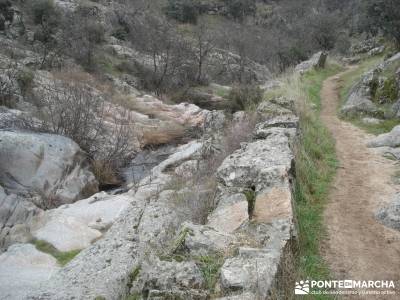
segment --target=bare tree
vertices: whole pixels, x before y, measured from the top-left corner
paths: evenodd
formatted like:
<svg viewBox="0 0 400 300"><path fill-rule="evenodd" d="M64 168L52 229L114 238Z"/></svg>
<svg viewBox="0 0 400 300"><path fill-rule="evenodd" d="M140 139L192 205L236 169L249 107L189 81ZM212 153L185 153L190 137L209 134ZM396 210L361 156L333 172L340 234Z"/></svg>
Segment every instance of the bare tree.
<svg viewBox="0 0 400 300"><path fill-rule="evenodd" d="M195 44L195 48L197 64L197 74L196 79L200 84L203 80L203 70L208 58L215 47L215 35L210 29L205 21L200 20L197 25L194 31Z"/></svg>
<svg viewBox="0 0 400 300"><path fill-rule="evenodd" d="M100 12L98 7L93 5L81 5L73 12L66 14L63 24L62 32L62 36L60 36L64 43L65 54L73 57L80 63L90 70L92 70L95 64L95 59L96 51L99 45L104 42L105 33L105 29L100 20Z"/></svg>
<svg viewBox="0 0 400 300"><path fill-rule="evenodd" d="M9 66L0 67L0 105L3 106L12 107L15 103L16 99L18 95L17 76L17 66L16 62L10 61Z"/></svg>
<svg viewBox="0 0 400 300"><path fill-rule="evenodd" d="M152 65L150 72L150 76L146 77L145 87L155 91L158 95L165 91L165 89L174 84L180 84L180 76L184 77L191 73L188 67L188 59L190 55L190 47L189 43L180 37L176 32L173 27L165 18L161 18L148 14L145 18L146 21L140 26L132 36L131 39L139 49L151 57Z"/></svg>

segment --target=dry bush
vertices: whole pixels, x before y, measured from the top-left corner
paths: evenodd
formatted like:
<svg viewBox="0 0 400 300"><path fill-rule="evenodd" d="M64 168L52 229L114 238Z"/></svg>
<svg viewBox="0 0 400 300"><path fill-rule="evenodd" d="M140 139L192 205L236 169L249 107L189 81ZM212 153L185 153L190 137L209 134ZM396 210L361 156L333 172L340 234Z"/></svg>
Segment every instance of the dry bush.
<svg viewBox="0 0 400 300"><path fill-rule="evenodd" d="M237 86L234 86L230 92L227 98L231 101L232 109L233 111L237 111L253 109L262 101L263 97L263 93L259 86L255 85L241 85Z"/></svg>
<svg viewBox="0 0 400 300"><path fill-rule="evenodd" d="M0 77L0 105L12 108L15 104L17 96L18 86L16 85L17 79L17 75L16 66L11 63L9 64L10 65L0 69L1 72Z"/></svg>
<svg viewBox="0 0 400 300"><path fill-rule="evenodd" d="M112 102L117 105L119 105L125 108L136 111L140 112L139 109L139 107L135 97L130 95L129 96L127 95L115 94L112 99Z"/></svg>
<svg viewBox="0 0 400 300"><path fill-rule="evenodd" d="M66 82L78 82L90 86L104 94L109 94L113 93L113 89L111 85L98 78L93 74L88 73L80 70L64 70L62 71L58 71L52 72L53 77L61 81Z"/></svg>
<svg viewBox="0 0 400 300"><path fill-rule="evenodd" d="M102 119L105 109L103 99L86 86L76 82L67 82L55 80L49 86L43 86L38 102L41 107L40 116L44 123L45 129L53 133L69 137L81 146L81 148L89 153L94 152L93 147L100 138L100 136L104 130L104 123Z"/></svg>
<svg viewBox="0 0 400 300"><path fill-rule="evenodd" d="M166 124L162 127L147 127L143 128L142 136L141 141L142 145L153 145L151 146L166 144L184 137L185 133L184 127L180 125L175 123L175 124L172 123L167 126Z"/></svg>
<svg viewBox="0 0 400 300"><path fill-rule="evenodd" d="M115 169L111 163L107 161L102 160L98 160L94 159L96 160L92 160L92 169L93 173L98 181L100 185L100 189L108 186L114 186L118 185L122 182L121 181Z"/></svg>
<svg viewBox="0 0 400 300"><path fill-rule="evenodd" d="M47 86L43 86L41 91L38 92L40 98L38 102L40 106L40 116L43 121L43 130L49 132L69 137L77 143L92 158L94 170L101 186L105 186L114 185L120 182L119 178L118 170L130 160L134 154L134 146L132 142L134 129L131 121L129 112L125 111L121 112L111 111L110 106L106 104L102 95L91 87L83 83L79 83L75 81L63 81L55 79Z"/></svg>

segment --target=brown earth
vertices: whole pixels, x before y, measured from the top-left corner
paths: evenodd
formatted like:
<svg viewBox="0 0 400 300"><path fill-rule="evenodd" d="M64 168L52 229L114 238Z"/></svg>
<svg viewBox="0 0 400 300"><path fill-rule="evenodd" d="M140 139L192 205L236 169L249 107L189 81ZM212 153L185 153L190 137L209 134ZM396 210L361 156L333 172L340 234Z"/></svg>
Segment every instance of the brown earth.
<svg viewBox="0 0 400 300"><path fill-rule="evenodd" d="M336 141L336 148L339 165L338 171L331 190L329 200L324 215L327 232L327 238L322 248L323 255L332 271L333 279L370 280L395 280L397 296L358 296L348 297L345 299L400 299L400 232L390 229L378 223L374 216L376 210L392 200L395 193L400 190L399 186L394 184L393 178L396 168L395 162L382 157L372 149L366 148L366 143L373 136L347 122L340 120L337 115L337 109L339 102L340 74L325 80L321 94L322 98L322 108L321 117Z"/></svg>

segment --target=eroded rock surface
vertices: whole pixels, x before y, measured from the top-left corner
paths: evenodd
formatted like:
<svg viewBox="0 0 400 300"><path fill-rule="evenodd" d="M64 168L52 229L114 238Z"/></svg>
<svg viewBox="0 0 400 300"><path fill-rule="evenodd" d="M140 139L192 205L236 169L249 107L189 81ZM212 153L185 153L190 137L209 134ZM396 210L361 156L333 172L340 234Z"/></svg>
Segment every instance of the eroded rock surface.
<svg viewBox="0 0 400 300"><path fill-rule="evenodd" d="M33 202L40 207L47 208L54 207L64 203L70 203L89 196L98 190L98 185L96 179L89 169L85 154L80 149L78 145L68 138L60 136L48 134L32 133L17 131L0 131L0 180L4 188L11 192L33 198Z"/></svg>
<svg viewBox="0 0 400 300"><path fill-rule="evenodd" d="M36 217L31 230L33 235L36 239L45 241L51 244L60 251L64 252L83 249L89 246L95 240L102 236L102 232L107 230L121 213L128 208L131 198L124 195L109 195L103 192L95 195L87 199L79 201L73 204L64 205L56 209L49 210Z"/></svg>
<svg viewBox="0 0 400 300"><path fill-rule="evenodd" d="M374 71L371 71L363 75L362 79L350 90L348 98L346 102L341 109L341 113L348 115L364 114L369 115L376 115L378 112L378 108L372 100L371 89L372 84L376 75Z"/></svg>
<svg viewBox="0 0 400 300"><path fill-rule="evenodd" d="M380 64L376 67L364 73L361 78L351 89L347 96L347 98L341 109L341 113L347 116L352 116L367 115L375 117L396 117L400 106L396 103L399 97L400 85L399 76L395 74L395 72L400 60L400 53L397 53ZM391 106L391 109L387 110L382 107L382 103L387 106Z"/></svg>

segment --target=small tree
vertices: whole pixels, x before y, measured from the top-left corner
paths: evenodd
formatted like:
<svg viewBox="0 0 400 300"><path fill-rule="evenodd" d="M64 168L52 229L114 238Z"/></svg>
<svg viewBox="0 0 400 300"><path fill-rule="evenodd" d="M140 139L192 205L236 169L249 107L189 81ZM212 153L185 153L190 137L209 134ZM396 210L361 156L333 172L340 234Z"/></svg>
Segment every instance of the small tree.
<svg viewBox="0 0 400 300"><path fill-rule="evenodd" d="M41 24L52 18L52 17L55 13L55 8L53 0L34 0L28 5L30 5L31 15L32 13L34 23L37 24Z"/></svg>
<svg viewBox="0 0 400 300"><path fill-rule="evenodd" d="M59 41L56 36L59 29L61 14L56 8L52 0L35 0L28 4L34 23L38 25L34 33L34 47L37 52L41 53L42 59L41 57L40 68L44 68L47 64L50 68L52 66L52 62L54 58L59 56L60 49L62 48Z"/></svg>
<svg viewBox="0 0 400 300"><path fill-rule="evenodd" d="M193 0L168 0L168 3L165 9L165 12L168 17L172 18L184 23L196 23L199 14L199 10L196 4Z"/></svg>
<svg viewBox="0 0 400 300"><path fill-rule="evenodd" d="M0 69L1 73L0 74L0 106L13 107L16 101L18 88L16 83L17 81L17 77L16 64L14 67L11 63L8 67Z"/></svg>
<svg viewBox="0 0 400 300"><path fill-rule="evenodd" d="M224 2L227 8L228 12L229 15L238 20L243 20L246 16L250 15L254 15L257 9L255 0L224 0Z"/></svg>
<svg viewBox="0 0 400 300"><path fill-rule="evenodd" d="M67 14L63 22L62 35L59 39L63 42L65 53L66 55L70 55L85 67L91 71L94 67L96 62L95 60L96 52L100 44L104 43L105 35L105 29L100 20L100 12L97 6L88 4L89 5L82 5L77 8L75 12Z"/></svg>
<svg viewBox="0 0 400 300"><path fill-rule="evenodd" d="M240 111L244 110L253 109L262 101L263 97L263 92L258 86L254 85L240 85L238 86L234 86L230 92L228 97L231 102L231 107L232 111Z"/></svg>
<svg viewBox="0 0 400 300"><path fill-rule="evenodd" d="M200 22L195 29L194 33L195 47L195 55L197 62L197 72L196 81L200 84L203 80L203 71L208 58L215 47L215 36L210 30L207 26L207 22Z"/></svg>
<svg viewBox="0 0 400 300"><path fill-rule="evenodd" d="M12 4L10 0L0 0L0 30L4 30L6 21L11 22L13 21L14 15L14 14L11 8Z"/></svg>
<svg viewBox="0 0 400 300"><path fill-rule="evenodd" d="M379 29L386 35L393 38L399 48L400 48L400 6L398 0L368 0L365 5L366 23L365 25L367 30L371 31Z"/></svg>

